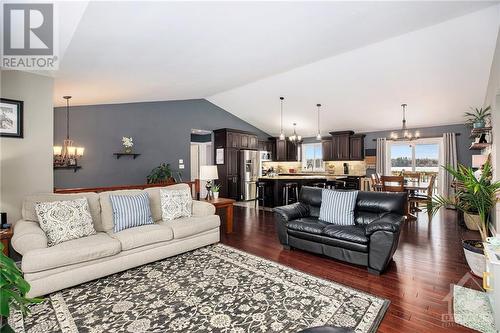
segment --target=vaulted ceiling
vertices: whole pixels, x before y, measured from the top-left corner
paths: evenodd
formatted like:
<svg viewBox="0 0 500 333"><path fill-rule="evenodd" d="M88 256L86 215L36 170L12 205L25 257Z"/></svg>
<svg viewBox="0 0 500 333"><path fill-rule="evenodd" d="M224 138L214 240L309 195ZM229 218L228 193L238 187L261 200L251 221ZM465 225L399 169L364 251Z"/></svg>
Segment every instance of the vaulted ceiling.
<svg viewBox="0 0 500 333"><path fill-rule="evenodd" d="M316 130L315 103L322 103L321 124L323 131L348 129L361 130L389 129L399 127L401 120L400 103L408 103L408 126L424 126L461 122L463 111L472 105L479 105L483 102L500 21L500 5L496 2L458 1L414 2L93 2L61 6L61 68L56 72L55 103L61 106L63 94L71 94L75 104L97 104L142 101L204 98L271 134L279 133L279 96L285 96L285 128L290 131L292 122L297 122L299 133L312 136Z"/></svg>

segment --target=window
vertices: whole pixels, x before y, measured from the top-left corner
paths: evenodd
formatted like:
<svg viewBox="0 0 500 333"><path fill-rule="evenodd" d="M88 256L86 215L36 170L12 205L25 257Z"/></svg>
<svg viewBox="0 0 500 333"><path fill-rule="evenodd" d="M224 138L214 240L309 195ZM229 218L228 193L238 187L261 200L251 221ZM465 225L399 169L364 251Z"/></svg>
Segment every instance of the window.
<svg viewBox="0 0 500 333"><path fill-rule="evenodd" d="M321 143L311 143L307 144L302 144L302 169L310 171L324 171L322 156L322 147Z"/></svg>
<svg viewBox="0 0 500 333"><path fill-rule="evenodd" d="M439 172L440 147L440 143L431 141L423 142L408 143L400 142L396 142L392 143L390 148L391 168L391 173L398 173L402 170L416 172Z"/></svg>

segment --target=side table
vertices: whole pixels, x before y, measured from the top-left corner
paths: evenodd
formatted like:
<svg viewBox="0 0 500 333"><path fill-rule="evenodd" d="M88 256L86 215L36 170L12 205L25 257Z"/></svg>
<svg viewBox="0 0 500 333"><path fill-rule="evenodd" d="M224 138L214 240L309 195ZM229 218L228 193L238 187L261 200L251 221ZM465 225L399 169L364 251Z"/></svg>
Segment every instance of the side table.
<svg viewBox="0 0 500 333"><path fill-rule="evenodd" d="M233 231L233 205L235 201L236 200L225 198L218 198L216 199L205 200L203 199L199 201L202 201L207 202L213 204L216 208L217 209L226 209L226 233L232 233Z"/></svg>
<svg viewBox="0 0 500 333"><path fill-rule="evenodd" d="M4 247L3 252L6 256L9 256L9 247L10 241L13 235L13 229L11 228L7 229L0 229L0 240Z"/></svg>

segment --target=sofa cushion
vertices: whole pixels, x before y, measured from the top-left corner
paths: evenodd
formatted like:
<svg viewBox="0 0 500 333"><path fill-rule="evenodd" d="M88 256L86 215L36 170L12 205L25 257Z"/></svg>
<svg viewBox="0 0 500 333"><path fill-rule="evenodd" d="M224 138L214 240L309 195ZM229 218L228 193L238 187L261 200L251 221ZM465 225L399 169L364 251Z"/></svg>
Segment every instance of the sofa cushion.
<svg viewBox="0 0 500 333"><path fill-rule="evenodd" d="M55 194L51 193L30 195L25 198L23 202L22 215L23 220L30 221L39 222L39 220L35 208L36 203L41 202L48 202L72 200L80 198L85 198L87 199L92 220L94 227L97 231L104 231L101 220L101 208L99 200L99 196L97 193L89 192L73 194Z"/></svg>
<svg viewBox="0 0 500 333"><path fill-rule="evenodd" d="M22 265L22 271L25 273L32 273L51 269L93 260L115 255L121 251L121 245L119 241L112 238L105 233L100 232L95 235L72 240L58 244L49 248L37 249L28 252L23 256Z"/></svg>
<svg viewBox="0 0 500 333"><path fill-rule="evenodd" d="M151 244L168 241L173 239L173 232L171 228L166 225L151 224L153 225L145 225L127 229L121 231L116 233L109 233L110 236L120 241L122 250L124 251Z"/></svg>
<svg viewBox="0 0 500 333"><path fill-rule="evenodd" d="M162 225L168 226L173 230L174 239L179 239L191 236L207 231L211 230L220 226L220 217L217 215L211 215L209 216L197 217L193 216L189 217L181 218L171 221L163 221L159 223Z"/></svg>
<svg viewBox="0 0 500 333"><path fill-rule="evenodd" d="M53 246L60 243L71 240L96 234L96 231L92 223L92 218L90 214L88 203L86 198L79 199L49 202L40 202L35 204L35 209L38 216L41 229L45 232L48 240L48 246Z"/></svg>
<svg viewBox="0 0 500 333"><path fill-rule="evenodd" d="M344 225L328 225L323 230L323 235L333 238L339 239L351 242L362 244L368 244L369 240L365 233L365 227L362 225L342 226Z"/></svg>
<svg viewBox="0 0 500 333"><path fill-rule="evenodd" d="M117 191L111 191L103 192L99 193L99 199L101 207L101 219L103 230L108 232L113 230L113 211L111 202L109 196L112 195L136 195L145 192L141 190L119 190Z"/></svg>
<svg viewBox="0 0 500 333"><path fill-rule="evenodd" d="M113 232L118 232L126 229L155 223L153 221L150 207L148 194L145 192L135 195L117 195L111 194L109 197L113 212Z"/></svg>
<svg viewBox="0 0 500 333"><path fill-rule="evenodd" d="M326 245L331 246L342 248L347 250L351 250L359 252L368 252L368 244L363 244L357 243L335 238L327 237L327 236L303 232L289 229L288 232L289 236L295 237L295 238L313 242Z"/></svg>
<svg viewBox="0 0 500 333"><path fill-rule="evenodd" d="M186 188L182 189L176 189L162 188L160 192L162 215L162 221L169 221L185 217L190 217L192 214L192 202L193 202L190 189Z"/></svg>
<svg viewBox="0 0 500 333"><path fill-rule="evenodd" d="M172 189L174 190L187 189L191 190L190 185L182 183L184 184L176 184L163 187L150 187L143 190L148 193L150 200L150 205L153 218L156 223L162 220L162 212L161 208L160 189Z"/></svg>
<svg viewBox="0 0 500 333"><path fill-rule="evenodd" d="M373 222L374 221L378 220L384 216L388 214L389 213L382 212L384 213L378 213L362 211L359 211L355 212L355 223L357 224L361 224L366 225Z"/></svg>
<svg viewBox="0 0 500 333"><path fill-rule="evenodd" d="M330 224L326 222L319 220L315 217L305 217L294 220L287 223L287 229L303 232L320 235L325 227Z"/></svg>

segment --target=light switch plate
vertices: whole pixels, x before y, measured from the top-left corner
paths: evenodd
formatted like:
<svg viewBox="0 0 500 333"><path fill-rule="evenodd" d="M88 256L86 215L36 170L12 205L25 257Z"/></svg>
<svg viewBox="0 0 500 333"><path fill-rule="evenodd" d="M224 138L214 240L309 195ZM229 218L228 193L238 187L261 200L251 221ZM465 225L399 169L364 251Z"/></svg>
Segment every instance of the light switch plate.
<svg viewBox="0 0 500 333"><path fill-rule="evenodd" d="M179 164L184 164L183 161L183 159L179 159Z"/></svg>
<svg viewBox="0 0 500 333"><path fill-rule="evenodd" d="M184 169L184 164L180 164L179 167L179 169Z"/></svg>

